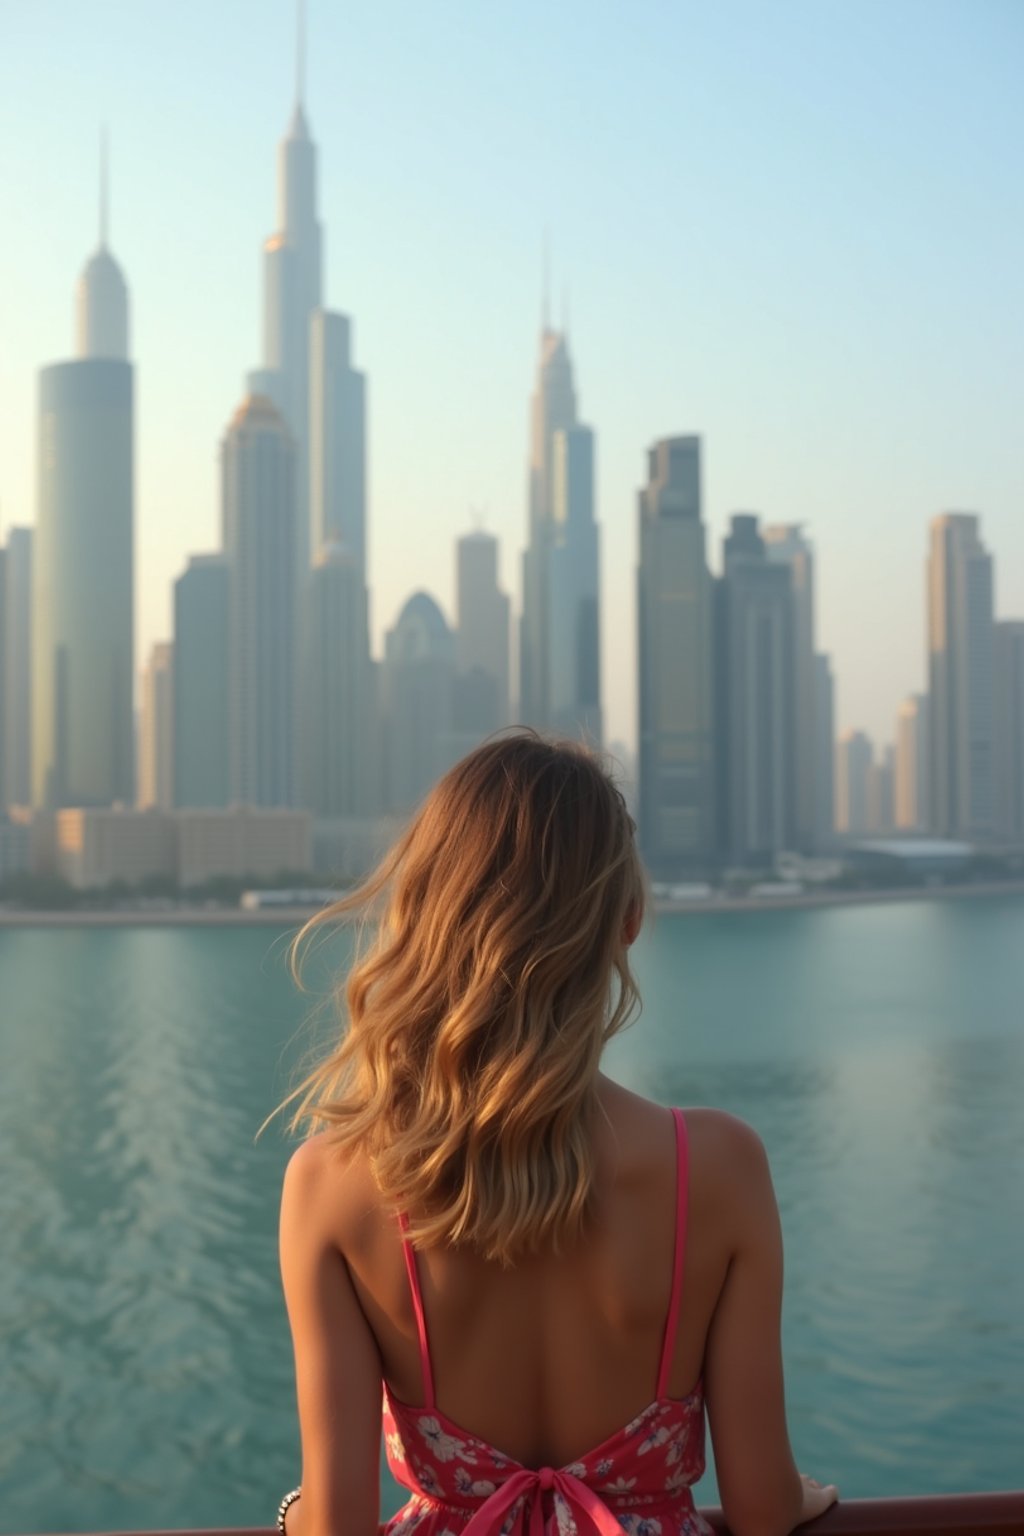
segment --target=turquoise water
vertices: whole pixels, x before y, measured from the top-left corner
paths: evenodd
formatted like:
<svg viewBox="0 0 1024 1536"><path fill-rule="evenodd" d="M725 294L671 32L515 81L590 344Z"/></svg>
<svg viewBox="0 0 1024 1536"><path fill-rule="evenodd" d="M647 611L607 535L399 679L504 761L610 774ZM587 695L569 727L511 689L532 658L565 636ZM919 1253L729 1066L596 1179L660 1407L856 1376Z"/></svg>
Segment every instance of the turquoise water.
<svg viewBox="0 0 1024 1536"><path fill-rule="evenodd" d="M265 1524L298 1471L289 1343L277 1279L275 1214L286 1145L274 1131L254 1145L254 1132L285 1086L304 1005L284 972L282 941L266 928L0 930L0 1530L15 1532ZM1024 899L992 898L965 902L660 918L635 951L646 1003L643 1020L611 1046L609 1068L627 1084L666 1101L720 1104L752 1121L769 1147L787 1242L785 1350L792 1436L800 1467L837 1482L847 1497L1008 1488L1024 1482Z"/></svg>

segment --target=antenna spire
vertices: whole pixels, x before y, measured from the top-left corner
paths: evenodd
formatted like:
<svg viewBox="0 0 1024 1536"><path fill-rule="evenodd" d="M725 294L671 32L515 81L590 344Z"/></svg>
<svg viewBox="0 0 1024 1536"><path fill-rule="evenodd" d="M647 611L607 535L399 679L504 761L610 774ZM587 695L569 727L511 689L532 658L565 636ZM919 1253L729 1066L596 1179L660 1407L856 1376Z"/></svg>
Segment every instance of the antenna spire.
<svg viewBox="0 0 1024 1536"><path fill-rule="evenodd" d="M107 249L109 230L109 183L107 131L105 124L101 126L100 141L100 177L99 200L99 244L101 249Z"/></svg>
<svg viewBox="0 0 1024 1536"><path fill-rule="evenodd" d="M542 330L546 332L550 329L551 314L550 309L550 270L551 266L550 245L550 228L545 227L543 242L542 286L542 297L541 316Z"/></svg>
<svg viewBox="0 0 1024 1536"><path fill-rule="evenodd" d="M296 78L296 106L301 110L304 105L305 83L305 0L297 0Z"/></svg>

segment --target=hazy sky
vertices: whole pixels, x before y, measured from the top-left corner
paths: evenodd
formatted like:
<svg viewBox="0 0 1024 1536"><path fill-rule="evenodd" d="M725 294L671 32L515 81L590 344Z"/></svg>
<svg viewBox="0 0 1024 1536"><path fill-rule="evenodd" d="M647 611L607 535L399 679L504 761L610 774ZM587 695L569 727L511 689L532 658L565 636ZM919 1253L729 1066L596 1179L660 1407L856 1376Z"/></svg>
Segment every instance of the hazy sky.
<svg viewBox="0 0 1024 1536"><path fill-rule="evenodd" d="M819 644L832 652L838 679L837 727L860 725L888 739L899 698L924 683L924 563L928 518L942 510L976 510L995 558L998 615L1024 617L1024 7L1022 0L715 0L597 0L484 5L477 0L310 0L307 105L319 157L327 303L354 316L357 363L369 372L371 590L376 642L412 589L426 586L453 617L454 539L478 508L502 542L503 577L517 604L526 512L527 412L536 359L543 227L552 231L556 297L567 282L581 417L596 429L603 565L605 704L610 735L634 739L636 501L648 445L660 434L702 433L712 568L731 511L806 522L819 554ZM112 145L112 246L129 279L137 382L137 595L139 659L170 630L170 585L190 552L216 547L219 525L218 443L260 352L260 242L275 226L275 153L293 104L293 11L287 0L0 0L0 213L0 529L34 520L37 368L71 354L73 283L96 241L97 125L109 122Z"/></svg>

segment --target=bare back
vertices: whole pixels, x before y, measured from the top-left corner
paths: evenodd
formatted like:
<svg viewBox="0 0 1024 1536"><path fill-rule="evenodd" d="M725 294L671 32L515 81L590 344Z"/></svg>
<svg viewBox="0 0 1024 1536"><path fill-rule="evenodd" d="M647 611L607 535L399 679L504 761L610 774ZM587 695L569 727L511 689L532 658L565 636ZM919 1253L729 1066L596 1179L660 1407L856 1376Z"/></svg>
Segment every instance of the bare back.
<svg viewBox="0 0 1024 1536"><path fill-rule="evenodd" d="M663 1109L601 1078L599 1096L604 1114L597 1127L595 1222L574 1251L538 1257L507 1271L464 1250L426 1250L417 1254L438 1403L446 1416L527 1466L567 1464L630 1420L653 1400L671 1286L677 1205L675 1138L671 1116ZM380 1353L383 1375L395 1397L412 1405L425 1400L416 1323L396 1221L381 1208L368 1167L333 1166L335 1237ZM710 1324L736 1241L722 1184L728 1184L727 1149L732 1121L713 1110L694 1110L687 1113L690 1153L688 1230L680 1312L667 1395L683 1398L701 1376Z"/></svg>

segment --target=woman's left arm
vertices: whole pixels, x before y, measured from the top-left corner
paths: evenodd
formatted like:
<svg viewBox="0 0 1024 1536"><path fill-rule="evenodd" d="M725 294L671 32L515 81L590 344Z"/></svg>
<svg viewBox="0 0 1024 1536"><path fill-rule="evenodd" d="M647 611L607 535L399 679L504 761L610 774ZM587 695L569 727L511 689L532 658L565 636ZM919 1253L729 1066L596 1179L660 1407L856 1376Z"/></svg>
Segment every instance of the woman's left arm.
<svg viewBox="0 0 1024 1536"><path fill-rule="evenodd" d="M287 1536L376 1536L379 1518L379 1465L381 1430L381 1363L376 1343L356 1296L344 1258L331 1238L325 1195L328 1182L321 1177L326 1149L317 1139L301 1145L289 1160L283 1187L280 1220L280 1264L293 1342L302 1454L302 1496L286 1511Z"/></svg>

